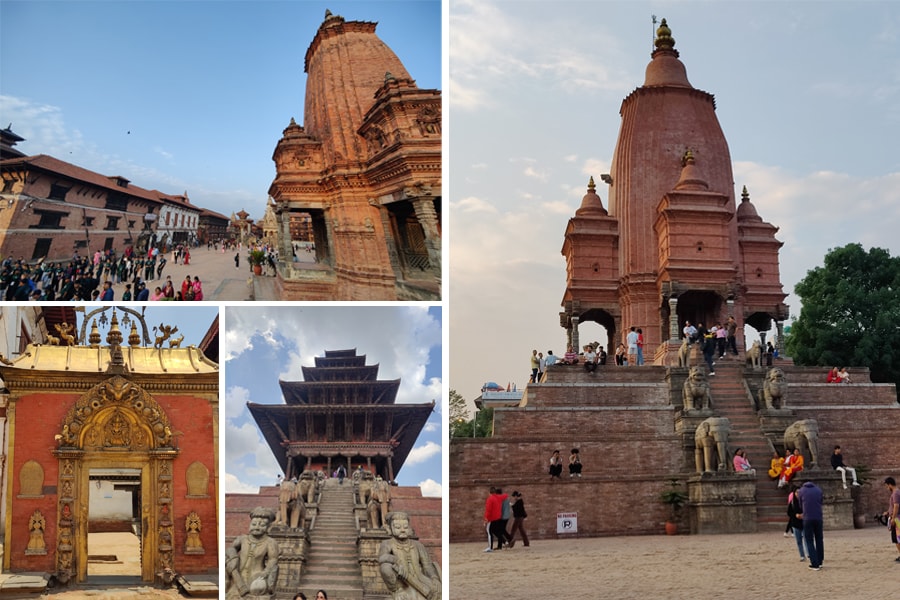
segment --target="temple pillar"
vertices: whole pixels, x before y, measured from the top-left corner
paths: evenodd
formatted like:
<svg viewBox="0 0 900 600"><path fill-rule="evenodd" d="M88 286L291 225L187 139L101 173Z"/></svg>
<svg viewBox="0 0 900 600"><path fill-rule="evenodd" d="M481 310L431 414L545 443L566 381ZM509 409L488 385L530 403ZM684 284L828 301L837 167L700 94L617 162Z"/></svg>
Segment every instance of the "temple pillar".
<svg viewBox="0 0 900 600"><path fill-rule="evenodd" d="M677 306L678 302L677 297L673 297L668 300L669 308L669 341L677 344L680 336L678 324Z"/></svg>
<svg viewBox="0 0 900 600"><path fill-rule="evenodd" d="M394 481L394 474L392 460L392 456L388 455L387 458L388 480L392 484Z"/></svg>
<svg viewBox="0 0 900 600"><path fill-rule="evenodd" d="M785 356L785 351L783 329L784 323L780 320L776 320L776 330L777 332L776 347L779 356Z"/></svg>
<svg viewBox="0 0 900 600"><path fill-rule="evenodd" d="M580 351L581 347L579 342L578 327L579 321L579 317L573 315L571 318L572 325L571 330L571 345L576 354Z"/></svg>
<svg viewBox="0 0 900 600"><path fill-rule="evenodd" d="M412 201L413 206L418 220L423 229L430 266L433 271L439 273L441 272L441 238L439 230L438 221L433 199L429 197L419 197Z"/></svg>
<svg viewBox="0 0 900 600"><path fill-rule="evenodd" d="M275 212L277 227L277 245L280 257L287 263L292 263L293 259L293 250L290 229L290 211L286 209L282 209Z"/></svg>

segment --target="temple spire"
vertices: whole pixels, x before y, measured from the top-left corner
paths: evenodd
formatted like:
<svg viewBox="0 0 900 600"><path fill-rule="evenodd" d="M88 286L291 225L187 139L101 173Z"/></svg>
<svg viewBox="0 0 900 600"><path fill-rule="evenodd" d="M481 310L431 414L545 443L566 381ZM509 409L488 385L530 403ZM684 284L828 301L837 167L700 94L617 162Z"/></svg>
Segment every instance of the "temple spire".
<svg viewBox="0 0 900 600"><path fill-rule="evenodd" d="M672 52L677 58L678 52L675 48L675 41L671 34L671 29L667 26L667 22L664 17L656 31L656 38L654 42L655 49L654 53L659 52Z"/></svg>

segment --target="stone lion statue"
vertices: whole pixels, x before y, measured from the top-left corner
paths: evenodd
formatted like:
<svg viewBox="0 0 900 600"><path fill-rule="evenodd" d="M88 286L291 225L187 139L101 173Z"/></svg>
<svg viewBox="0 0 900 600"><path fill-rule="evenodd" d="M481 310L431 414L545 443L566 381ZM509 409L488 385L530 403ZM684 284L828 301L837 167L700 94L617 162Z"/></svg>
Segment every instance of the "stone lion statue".
<svg viewBox="0 0 900 600"><path fill-rule="evenodd" d="M723 472L727 470L727 445L731 428L728 418L710 417L701 422L695 432L695 466L698 473L718 471ZM717 455L718 461L713 461L713 450Z"/></svg>
<svg viewBox="0 0 900 600"><path fill-rule="evenodd" d="M816 419L805 419L796 421L787 427L784 434L784 443L786 450L792 451L797 447L804 456L808 453L810 457L809 468L815 468L817 464L818 453L817 448L818 427Z"/></svg>
<svg viewBox="0 0 900 600"><path fill-rule="evenodd" d="M746 359L747 365L755 369L760 368L761 366L761 360L762 350L759 341L754 341L751 347L746 352Z"/></svg>
<svg viewBox="0 0 900 600"><path fill-rule="evenodd" d="M695 366L690 368L689 374L683 386L683 410L711 409L711 398L709 390L709 386L706 375L703 369Z"/></svg>
<svg viewBox="0 0 900 600"><path fill-rule="evenodd" d="M686 337L680 347L677 354L679 367L690 367L690 346Z"/></svg>
<svg viewBox="0 0 900 600"><path fill-rule="evenodd" d="M784 408L785 404L784 400L786 395L787 387L783 370L780 368L776 367L768 370L764 382L763 387L759 392L759 404L771 410Z"/></svg>

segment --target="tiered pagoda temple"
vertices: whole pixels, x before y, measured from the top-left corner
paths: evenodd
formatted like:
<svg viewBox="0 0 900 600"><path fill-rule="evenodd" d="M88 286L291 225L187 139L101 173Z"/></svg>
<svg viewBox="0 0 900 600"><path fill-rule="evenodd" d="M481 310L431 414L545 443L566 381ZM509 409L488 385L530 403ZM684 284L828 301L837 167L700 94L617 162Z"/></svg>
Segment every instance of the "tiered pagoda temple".
<svg viewBox="0 0 900 600"><path fill-rule="evenodd" d="M342 463L349 474L358 466L393 483L434 407L434 402L419 404L395 404L400 380L378 380L378 365L366 365L366 355L357 355L356 350L325 351L325 356L315 357L315 367L303 367L304 381L280 382L285 401L283 405L248 403L248 407L288 479L298 476L305 470L325 470L329 475Z"/></svg>

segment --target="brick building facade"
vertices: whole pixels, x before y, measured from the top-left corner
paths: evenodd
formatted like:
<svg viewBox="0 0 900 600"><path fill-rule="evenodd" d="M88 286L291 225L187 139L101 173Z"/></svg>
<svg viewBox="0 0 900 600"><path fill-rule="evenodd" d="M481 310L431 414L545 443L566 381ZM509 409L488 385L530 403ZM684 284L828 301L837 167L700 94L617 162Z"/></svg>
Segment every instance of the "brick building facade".
<svg viewBox="0 0 900 600"><path fill-rule="evenodd" d="M119 254L130 246L139 251L146 251L148 244L171 244L197 239L200 209L190 203L186 195L170 195L136 186L124 177L103 175L46 155L12 157L1 161L2 189L0 198L0 255L23 259L29 263L41 259L54 262L70 260L76 250L82 256L101 250L114 250Z"/></svg>

